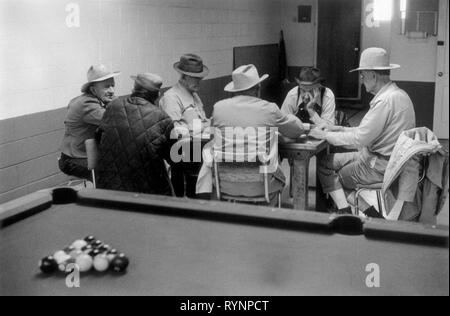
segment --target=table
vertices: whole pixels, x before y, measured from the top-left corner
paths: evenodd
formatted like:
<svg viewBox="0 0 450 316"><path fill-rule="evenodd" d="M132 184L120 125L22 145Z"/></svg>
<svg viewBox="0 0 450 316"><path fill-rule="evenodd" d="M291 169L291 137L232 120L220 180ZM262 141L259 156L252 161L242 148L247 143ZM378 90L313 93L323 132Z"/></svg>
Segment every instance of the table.
<svg viewBox="0 0 450 316"><path fill-rule="evenodd" d="M351 216L342 216L209 201L189 201L185 199L89 189L84 189L77 192L69 188L37 192L0 206L0 295L226 295L402 295L449 295L449 270L448 229L435 228L409 223L390 223L378 220L365 220ZM40 258L79 238L91 234L124 252L130 257L130 265L125 275L82 275L79 288L67 288L64 276L40 274L37 263ZM380 287L367 287L366 280L369 274L366 270L373 262L380 267Z"/></svg>
<svg viewBox="0 0 450 316"><path fill-rule="evenodd" d="M324 140L317 140L310 138L301 138L293 142L286 143L280 142L279 147L279 152L282 159L288 158L291 169L291 188L294 201L293 208L299 210L308 210L308 191L309 165L311 157L316 155L328 148L328 143ZM316 195L316 207L319 203L317 193Z"/></svg>

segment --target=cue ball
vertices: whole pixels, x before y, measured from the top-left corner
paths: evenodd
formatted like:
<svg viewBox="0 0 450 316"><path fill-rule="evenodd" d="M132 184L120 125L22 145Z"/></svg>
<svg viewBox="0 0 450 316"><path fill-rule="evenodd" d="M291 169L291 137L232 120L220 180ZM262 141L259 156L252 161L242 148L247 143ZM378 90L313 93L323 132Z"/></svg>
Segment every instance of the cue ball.
<svg viewBox="0 0 450 316"><path fill-rule="evenodd" d="M103 272L107 270L109 267L109 262L105 254L98 254L94 259L93 263L95 270L99 272Z"/></svg>
<svg viewBox="0 0 450 316"><path fill-rule="evenodd" d="M54 256L49 256L40 260L39 264L40 270L44 273L48 274L53 273L58 269L58 265L56 261L53 257Z"/></svg>
<svg viewBox="0 0 450 316"><path fill-rule="evenodd" d="M123 254L119 254L121 255L118 255L112 260L111 265L111 269L115 272L124 272L127 268L129 264L129 259Z"/></svg>
<svg viewBox="0 0 450 316"><path fill-rule="evenodd" d="M75 262L78 266L80 272L85 272L89 271L92 267L93 265L93 261L92 257L87 254L82 254L77 257Z"/></svg>
<svg viewBox="0 0 450 316"><path fill-rule="evenodd" d="M74 248L80 250L88 244L85 240L77 240L73 242L72 245Z"/></svg>

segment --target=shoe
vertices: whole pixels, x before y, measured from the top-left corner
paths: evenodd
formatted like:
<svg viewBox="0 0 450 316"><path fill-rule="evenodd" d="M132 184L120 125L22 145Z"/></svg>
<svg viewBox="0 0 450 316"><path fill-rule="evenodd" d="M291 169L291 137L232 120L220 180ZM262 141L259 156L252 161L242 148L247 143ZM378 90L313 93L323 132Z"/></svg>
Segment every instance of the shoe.
<svg viewBox="0 0 450 316"><path fill-rule="evenodd" d="M375 206L371 206L363 212L367 217L373 218L384 219L384 217L373 207Z"/></svg>

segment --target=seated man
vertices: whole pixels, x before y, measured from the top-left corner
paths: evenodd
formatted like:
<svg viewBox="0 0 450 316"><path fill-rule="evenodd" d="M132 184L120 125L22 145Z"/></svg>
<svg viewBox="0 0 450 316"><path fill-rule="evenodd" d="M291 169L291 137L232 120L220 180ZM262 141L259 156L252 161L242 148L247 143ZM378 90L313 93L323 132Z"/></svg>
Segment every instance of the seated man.
<svg viewBox="0 0 450 316"><path fill-rule="evenodd" d="M170 146L171 146L170 133L173 128L173 123L169 116L153 104L159 96L162 81L159 76L146 73L131 78L135 80L133 91L131 95L117 98L108 107L101 122L99 130L101 134L97 172L98 177L97 188L162 195L172 195L171 186L163 158L169 160Z"/></svg>
<svg viewBox="0 0 450 316"><path fill-rule="evenodd" d="M335 124L335 97L332 91L328 88L322 85L323 79L320 74L320 70L316 68L305 67L301 71L298 79L297 77L296 79L298 86L289 91L283 104L281 110L283 113L296 115L303 123L320 125L319 124L324 123Z"/></svg>
<svg viewBox="0 0 450 316"><path fill-rule="evenodd" d="M297 138L301 136L303 129L302 123L294 115L282 113L276 104L260 99L261 82L268 78L268 74L260 77L256 68L254 65L245 65L238 68L233 72L232 77L233 81L226 86L224 90L234 94L234 97L217 102L214 106L213 119L213 127L217 130L225 130L228 128L253 128L257 129L262 128L270 128L277 129L280 134L290 138ZM277 167L269 181L270 185L270 193L278 191L284 187L285 183L285 178L279 166ZM234 148L233 143L237 139L227 139L227 135L225 132L225 138L219 137L215 137L214 142L214 148L219 149L223 152L227 152L227 148ZM220 188L228 191L229 195L251 196L252 188L245 186L230 185L228 188ZM197 184L197 193L204 193L212 191L211 179L212 175L210 172L205 170L206 166L204 166L202 175L208 173L203 180L206 182ZM246 143L242 148L252 148L249 144L251 136L246 135L244 139Z"/></svg>
<svg viewBox="0 0 450 316"><path fill-rule="evenodd" d="M187 137L193 133L195 119L201 122L202 130L210 126L210 122L206 117L203 107L203 104L198 94L200 86L201 80L208 75L209 69L204 65L202 60L199 56L192 54L181 55L180 61L174 64L174 69L181 75L178 83L166 92L160 101L160 107L164 111L171 117L174 123L176 133ZM191 198L195 198L195 184L197 180L197 175L201 166L200 162L182 162L172 165L172 183L177 197L187 196Z"/></svg>
<svg viewBox="0 0 450 316"><path fill-rule="evenodd" d="M329 193L338 208L338 213L352 213L343 189L354 190L358 184L367 185L383 182L384 174L397 140L402 132L415 127L415 114L413 104L407 93L390 80L390 71L401 66L390 64L388 53L382 48L368 48L361 54L360 68L351 71L359 71L364 85L367 91L375 96L371 102L369 110L358 127L348 128L324 124L311 131L310 136L319 139L325 139L331 144L337 146L352 146L358 148L360 152L348 153L341 153L324 156L319 162L318 175L325 193Z"/></svg>
<svg viewBox="0 0 450 316"><path fill-rule="evenodd" d="M121 73L108 71L104 65L90 66L87 74L88 82L82 86L81 91L83 94L71 100L68 106L68 111L64 122L65 126L65 133L62 141L61 148L62 153L59 162L59 167L61 171L68 175L72 175L80 178L87 179L91 179L91 174L87 167L87 156L84 142L88 139L94 138L95 132L99 125L104 113L106 105L110 103L114 97L115 87L114 77L118 76Z"/></svg>

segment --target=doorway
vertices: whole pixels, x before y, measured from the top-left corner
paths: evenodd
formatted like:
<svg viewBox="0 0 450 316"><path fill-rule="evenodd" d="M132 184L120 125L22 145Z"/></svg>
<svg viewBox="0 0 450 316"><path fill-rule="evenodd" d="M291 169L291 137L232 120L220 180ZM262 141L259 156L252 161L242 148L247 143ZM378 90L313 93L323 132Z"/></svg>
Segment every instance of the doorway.
<svg viewBox="0 0 450 316"><path fill-rule="evenodd" d="M436 86L433 129L435 134L442 139L449 139L449 47L448 43L449 39L449 13L448 0L440 0L439 13L438 47L436 79Z"/></svg>
<svg viewBox="0 0 450 316"><path fill-rule="evenodd" d="M349 73L350 70L358 67L359 63L361 35L362 7L362 0L318 0L318 31L317 54L317 66L321 71L323 76L326 80L326 84L335 94L336 98L354 100L360 98L360 86L358 73Z"/></svg>

